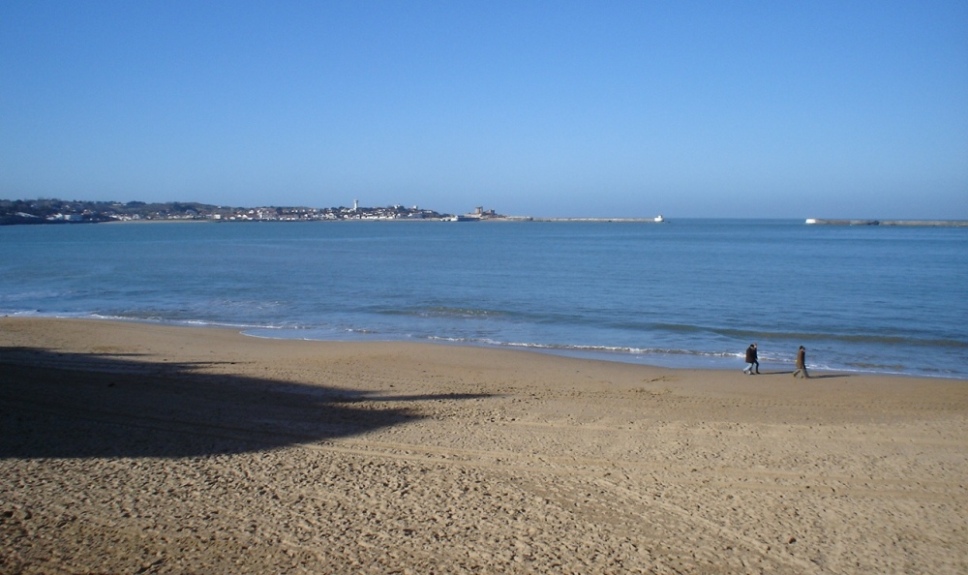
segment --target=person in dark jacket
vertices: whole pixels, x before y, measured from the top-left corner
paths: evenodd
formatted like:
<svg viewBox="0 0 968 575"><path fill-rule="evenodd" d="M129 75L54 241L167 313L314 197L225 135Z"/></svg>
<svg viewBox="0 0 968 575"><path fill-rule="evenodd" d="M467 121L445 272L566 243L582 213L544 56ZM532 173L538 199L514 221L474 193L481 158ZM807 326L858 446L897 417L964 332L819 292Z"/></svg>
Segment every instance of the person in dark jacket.
<svg viewBox="0 0 968 575"><path fill-rule="evenodd" d="M745 359L747 365L744 369L743 372L751 375L754 374L754 367L755 369L755 374L759 374L759 364L758 360L757 347L756 343L752 343L746 350Z"/></svg>
<svg viewBox="0 0 968 575"><path fill-rule="evenodd" d="M810 378L805 365L805 350L804 346L800 346L797 353L796 360L796 369L793 373L793 377L797 377Z"/></svg>

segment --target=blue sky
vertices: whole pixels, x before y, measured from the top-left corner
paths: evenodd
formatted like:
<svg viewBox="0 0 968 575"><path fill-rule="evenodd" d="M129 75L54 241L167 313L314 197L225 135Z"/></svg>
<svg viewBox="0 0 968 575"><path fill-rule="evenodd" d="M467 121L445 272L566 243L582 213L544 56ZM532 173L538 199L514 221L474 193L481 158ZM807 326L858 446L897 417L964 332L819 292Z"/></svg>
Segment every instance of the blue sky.
<svg viewBox="0 0 968 575"><path fill-rule="evenodd" d="M480 205L511 215L633 217L747 217L968 218L968 1L785 2L353 1L3 1L0 8L0 198L183 201L243 205L368 206L404 204L460 214Z"/></svg>

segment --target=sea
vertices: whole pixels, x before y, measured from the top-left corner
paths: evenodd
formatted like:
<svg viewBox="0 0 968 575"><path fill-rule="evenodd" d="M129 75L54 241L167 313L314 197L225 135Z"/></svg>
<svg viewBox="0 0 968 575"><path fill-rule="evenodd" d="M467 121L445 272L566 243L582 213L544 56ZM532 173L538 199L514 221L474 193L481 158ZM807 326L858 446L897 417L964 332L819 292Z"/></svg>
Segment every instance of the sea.
<svg viewBox="0 0 968 575"><path fill-rule="evenodd" d="M762 372L791 372L797 347L804 345L811 370L968 379L968 228L806 225L802 220L671 219L664 223L612 221L533 221L493 222L383 221L22 225L0 227L0 315L93 318L194 326L228 326L253 337L332 341L406 341L532 350L536 352L671 367L742 370L746 346L757 342Z"/></svg>

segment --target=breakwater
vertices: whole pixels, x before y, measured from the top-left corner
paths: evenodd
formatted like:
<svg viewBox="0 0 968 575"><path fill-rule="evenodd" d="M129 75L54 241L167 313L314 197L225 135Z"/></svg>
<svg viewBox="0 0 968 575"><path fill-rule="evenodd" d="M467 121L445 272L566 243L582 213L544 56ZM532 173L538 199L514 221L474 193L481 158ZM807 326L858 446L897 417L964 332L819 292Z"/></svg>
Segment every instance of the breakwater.
<svg viewBox="0 0 968 575"><path fill-rule="evenodd" d="M964 220L876 220L854 219L823 219L809 218L804 222L808 225L828 225L851 226L860 226L864 225L871 226L899 226L922 227L968 227L968 221Z"/></svg>

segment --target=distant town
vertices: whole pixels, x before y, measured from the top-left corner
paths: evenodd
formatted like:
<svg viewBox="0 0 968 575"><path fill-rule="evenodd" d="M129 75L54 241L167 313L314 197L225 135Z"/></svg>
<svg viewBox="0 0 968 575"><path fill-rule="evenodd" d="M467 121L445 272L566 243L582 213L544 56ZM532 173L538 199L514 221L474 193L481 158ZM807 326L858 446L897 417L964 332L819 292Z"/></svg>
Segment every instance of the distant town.
<svg viewBox="0 0 968 575"><path fill-rule="evenodd" d="M664 223L668 221L661 215L647 218L635 217L603 218L590 217L548 218L502 215L493 210L478 206L468 213L456 215L413 206L361 207L355 199L352 207L341 206L324 208L304 207L232 207L191 202L167 202L163 203L63 200L56 199L10 200L0 199L0 225L104 223L110 222L268 222L347 221L448 221L452 222L481 221L607 222ZM804 221L808 225L863 226L958 227L968 227L968 220L873 220L808 218Z"/></svg>
<svg viewBox="0 0 968 575"><path fill-rule="evenodd" d="M190 202L149 203L133 201L127 203L104 201L67 201L56 199L38 199L34 200L0 200L0 225L174 221L212 221L216 222L281 221L406 220L470 221L531 218L510 217L479 207L467 214L453 215L413 206L361 207L355 200L352 207L313 208L309 207L229 207Z"/></svg>

